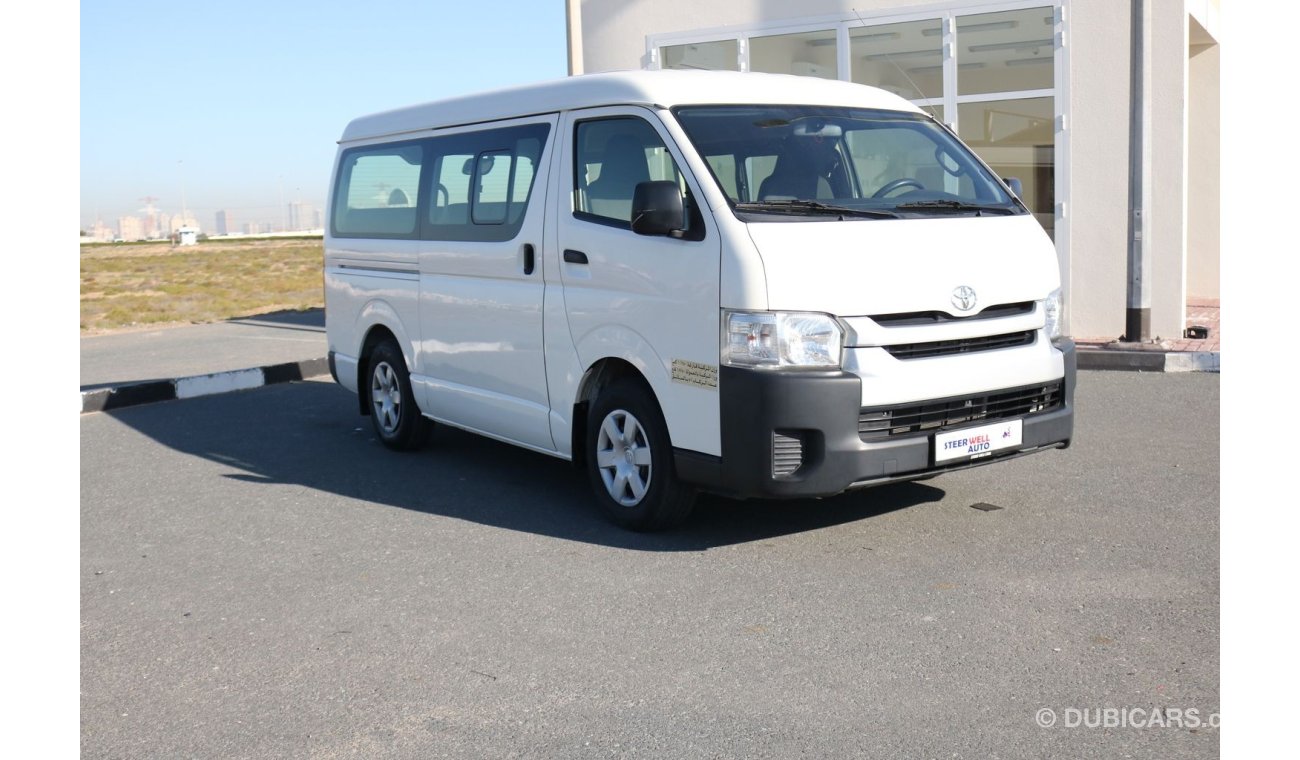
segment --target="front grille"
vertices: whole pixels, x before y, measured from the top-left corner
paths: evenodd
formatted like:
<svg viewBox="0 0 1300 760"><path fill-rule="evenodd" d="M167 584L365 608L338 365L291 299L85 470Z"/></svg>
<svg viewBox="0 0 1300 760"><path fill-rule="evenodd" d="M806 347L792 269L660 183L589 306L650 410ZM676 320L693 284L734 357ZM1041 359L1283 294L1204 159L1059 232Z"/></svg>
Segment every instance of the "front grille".
<svg viewBox="0 0 1300 760"><path fill-rule="evenodd" d="M1027 330L1018 332L996 335L927 342L887 345L882 347L896 358L903 360L960 354L1031 345L1035 342L1036 330Z"/></svg>
<svg viewBox="0 0 1300 760"><path fill-rule="evenodd" d="M860 411L859 433L862 440L875 440L917 434L927 434L967 423L1039 414L1060 408L1063 402L1062 382L1056 382L969 396L888 407L865 408Z"/></svg>
<svg viewBox="0 0 1300 760"><path fill-rule="evenodd" d="M772 456L773 478L780 478L788 477L794 474L803 463L803 443L801 437L784 433L780 431L773 431Z"/></svg>
<svg viewBox="0 0 1300 760"><path fill-rule="evenodd" d="M886 327L894 327L924 325L1008 317L1032 313L1035 307L1034 300L1015 303L994 305L986 308L975 314L966 316L956 316L940 311L930 311L899 313L871 316L870 318L879 325Z"/></svg>

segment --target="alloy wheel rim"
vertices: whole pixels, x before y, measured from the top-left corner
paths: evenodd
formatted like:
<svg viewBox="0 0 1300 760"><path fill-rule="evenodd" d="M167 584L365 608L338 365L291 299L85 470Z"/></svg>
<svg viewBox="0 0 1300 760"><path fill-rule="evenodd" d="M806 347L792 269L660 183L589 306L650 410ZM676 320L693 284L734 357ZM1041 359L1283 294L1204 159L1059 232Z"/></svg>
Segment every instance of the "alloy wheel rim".
<svg viewBox="0 0 1300 760"><path fill-rule="evenodd" d="M401 388L393 368L386 362L380 362L376 366L372 376L372 393L373 413L382 431L386 434L391 434L396 431L401 418Z"/></svg>
<svg viewBox="0 0 1300 760"><path fill-rule="evenodd" d="M633 507L641 502L649 488L652 475L652 458L650 445L644 428L635 416L625 410L617 409L607 414L600 427L596 449L597 466L607 491L612 499L622 506Z"/></svg>

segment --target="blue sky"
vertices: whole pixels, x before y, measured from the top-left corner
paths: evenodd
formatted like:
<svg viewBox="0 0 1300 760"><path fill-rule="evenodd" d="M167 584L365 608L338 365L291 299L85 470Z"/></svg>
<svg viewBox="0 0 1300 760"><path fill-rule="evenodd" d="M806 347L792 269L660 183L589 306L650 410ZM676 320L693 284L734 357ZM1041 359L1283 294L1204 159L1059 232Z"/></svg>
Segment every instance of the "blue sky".
<svg viewBox="0 0 1300 760"><path fill-rule="evenodd" d="M211 229L215 210L229 208L237 224L259 217L279 219L280 198L323 204L336 143L346 123L354 116L458 94L566 76L564 0L497 2L275 2L169 3L135 0L122 3L81 4L81 223L86 227L98 214L112 227L120 215L137 213L143 196L155 196L164 212L180 211L182 196L202 227Z"/></svg>

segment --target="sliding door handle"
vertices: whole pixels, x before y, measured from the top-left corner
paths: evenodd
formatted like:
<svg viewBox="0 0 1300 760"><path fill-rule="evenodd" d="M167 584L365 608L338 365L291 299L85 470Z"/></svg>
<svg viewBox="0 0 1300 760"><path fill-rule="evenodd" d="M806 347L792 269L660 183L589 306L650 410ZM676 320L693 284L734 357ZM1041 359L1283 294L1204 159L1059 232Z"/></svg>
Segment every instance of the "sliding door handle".
<svg viewBox="0 0 1300 760"><path fill-rule="evenodd" d="M523 249L523 273L526 275L531 275L535 267L535 252L533 244L524 244Z"/></svg>
<svg viewBox="0 0 1300 760"><path fill-rule="evenodd" d="M563 253L563 258L565 262L575 264L580 264L584 265L588 264L588 260L587 255L583 252L571 249L565 249Z"/></svg>

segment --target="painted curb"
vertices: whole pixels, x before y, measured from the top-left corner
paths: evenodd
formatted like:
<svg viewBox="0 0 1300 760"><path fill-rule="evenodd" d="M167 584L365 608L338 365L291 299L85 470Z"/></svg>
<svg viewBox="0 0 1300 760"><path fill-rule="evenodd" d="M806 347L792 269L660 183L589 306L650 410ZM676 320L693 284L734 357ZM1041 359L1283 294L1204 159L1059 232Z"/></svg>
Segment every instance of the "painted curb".
<svg viewBox="0 0 1300 760"><path fill-rule="evenodd" d="M288 382L329 375L329 365L326 357L309 360L165 380L158 380L81 390L81 413L99 412L168 400L194 398L251 389L267 385Z"/></svg>
<svg viewBox="0 0 1300 760"><path fill-rule="evenodd" d="M1088 349L1078 349L1078 368L1084 370L1140 371L1153 372L1220 372L1220 352L1176 352Z"/></svg>

